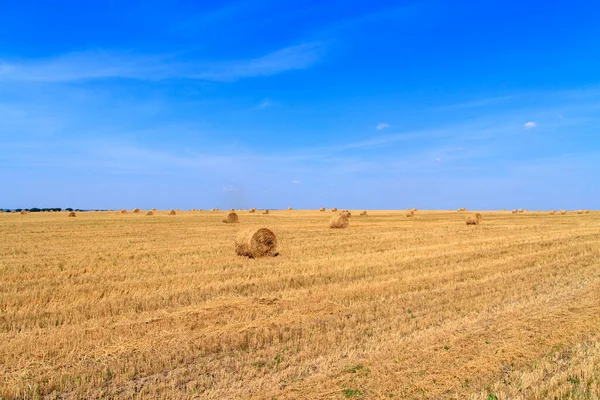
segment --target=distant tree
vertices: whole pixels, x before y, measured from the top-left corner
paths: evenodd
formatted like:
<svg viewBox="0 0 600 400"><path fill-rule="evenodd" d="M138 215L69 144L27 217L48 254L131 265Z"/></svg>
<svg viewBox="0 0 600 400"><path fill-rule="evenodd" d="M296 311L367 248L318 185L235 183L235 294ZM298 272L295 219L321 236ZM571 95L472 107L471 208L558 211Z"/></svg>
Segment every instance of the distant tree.
<svg viewBox="0 0 600 400"><path fill-rule="evenodd" d="M73 208L65 208L66 211L70 211L68 212L74 211Z"/></svg>

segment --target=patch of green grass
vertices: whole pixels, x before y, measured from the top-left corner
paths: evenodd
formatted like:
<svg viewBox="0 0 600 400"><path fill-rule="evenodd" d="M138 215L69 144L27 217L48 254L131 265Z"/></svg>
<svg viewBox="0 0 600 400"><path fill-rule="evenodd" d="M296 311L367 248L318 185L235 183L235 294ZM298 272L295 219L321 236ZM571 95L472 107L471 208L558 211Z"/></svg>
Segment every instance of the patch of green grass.
<svg viewBox="0 0 600 400"><path fill-rule="evenodd" d="M347 398L357 397L362 395L362 392L358 390L354 389L347 388L343 389L343 391L344 397Z"/></svg>

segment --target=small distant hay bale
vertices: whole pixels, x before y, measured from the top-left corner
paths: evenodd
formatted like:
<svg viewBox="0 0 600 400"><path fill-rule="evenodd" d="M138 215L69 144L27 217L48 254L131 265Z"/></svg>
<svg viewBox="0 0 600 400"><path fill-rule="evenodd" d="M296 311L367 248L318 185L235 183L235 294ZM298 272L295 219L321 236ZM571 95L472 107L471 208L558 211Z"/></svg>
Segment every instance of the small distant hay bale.
<svg viewBox="0 0 600 400"><path fill-rule="evenodd" d="M232 208L228 211L233 212L235 212L235 210L236 209Z"/></svg>
<svg viewBox="0 0 600 400"><path fill-rule="evenodd" d="M237 214L233 211L232 211L227 214L225 219L223 219L223 222L226 223L239 223L239 218Z"/></svg>
<svg viewBox="0 0 600 400"><path fill-rule="evenodd" d="M168 214L169 215L174 216L172 215L176 215L176 211L172 209L171 209Z"/></svg>
<svg viewBox="0 0 600 400"><path fill-rule="evenodd" d="M360 213L360 216L367 216L367 211L364 211Z"/></svg>
<svg viewBox="0 0 600 400"><path fill-rule="evenodd" d="M23 210L21 210L20 213L20 215L27 215L27 211Z"/></svg>
<svg viewBox="0 0 600 400"><path fill-rule="evenodd" d="M153 216L154 215L153 211L149 211L144 215L149 216Z"/></svg>
<svg viewBox="0 0 600 400"><path fill-rule="evenodd" d="M332 208L331 209L332 212L336 212L339 210L335 207L334 207Z"/></svg>
<svg viewBox="0 0 600 400"><path fill-rule="evenodd" d="M269 256L277 256L277 239L274 233L270 230L266 228L249 228L238 233L235 239L235 249L237 255L252 258L257 258Z"/></svg>
<svg viewBox="0 0 600 400"><path fill-rule="evenodd" d="M552 210L548 213L551 215L555 215L556 211L554 210Z"/></svg>
<svg viewBox="0 0 600 400"><path fill-rule="evenodd" d="M524 209L520 208L519 210L518 208L518 213L523 213L524 211Z"/></svg>
<svg viewBox="0 0 600 400"><path fill-rule="evenodd" d="M583 214L584 213L583 210L581 210L581 209L577 211L577 214Z"/></svg>
<svg viewBox="0 0 600 400"><path fill-rule="evenodd" d="M264 215L269 214L269 210L264 210L262 214L266 214Z"/></svg>
<svg viewBox="0 0 600 400"><path fill-rule="evenodd" d="M348 227L349 223L348 217L346 216L342 213L339 214L331 218L329 226L331 227L329 228L339 229L343 229Z"/></svg>
<svg viewBox="0 0 600 400"><path fill-rule="evenodd" d="M133 211L133 213L138 214L136 213L140 213L140 209L139 208L135 208Z"/></svg>
<svg viewBox="0 0 600 400"><path fill-rule="evenodd" d="M481 215L478 213L476 214L472 214L467 216L465 220L467 226L468 225L477 225L480 223L481 219Z"/></svg>
<svg viewBox="0 0 600 400"><path fill-rule="evenodd" d="M586 210L585 213L588 214L592 211L589 210Z"/></svg>
<svg viewBox="0 0 600 400"><path fill-rule="evenodd" d="M348 218L352 217L351 216L351 212L348 210L342 210L340 214L344 215Z"/></svg>
<svg viewBox="0 0 600 400"><path fill-rule="evenodd" d="M406 210L406 217L412 217L414 216L414 212L411 208L411 210Z"/></svg>
<svg viewBox="0 0 600 400"><path fill-rule="evenodd" d="M256 212L256 208L251 208L249 211L249 213L255 213Z"/></svg>
<svg viewBox="0 0 600 400"><path fill-rule="evenodd" d="M197 209L193 208L189 211L195 212L196 210Z"/></svg>
<svg viewBox="0 0 600 400"><path fill-rule="evenodd" d="M458 208L457 211L460 212L464 212L468 210L465 208Z"/></svg>
<svg viewBox="0 0 600 400"><path fill-rule="evenodd" d="M121 209L120 212L122 214L127 214L127 210L125 209Z"/></svg>
<svg viewBox="0 0 600 400"><path fill-rule="evenodd" d="M76 217L76 213L73 211L72 211L68 213L68 217Z"/></svg>
<svg viewBox="0 0 600 400"><path fill-rule="evenodd" d="M414 212L418 211L417 208L412 208L411 210Z"/></svg>
<svg viewBox="0 0 600 400"><path fill-rule="evenodd" d="M566 215L567 213L567 211L565 210L561 210L560 213L562 215Z"/></svg>
<svg viewBox="0 0 600 400"><path fill-rule="evenodd" d="M294 209L292 207L287 207L289 208L286 210L290 211Z"/></svg>
<svg viewBox="0 0 600 400"><path fill-rule="evenodd" d="M151 212L152 211L156 211L157 209L156 208L152 208Z"/></svg>
<svg viewBox="0 0 600 400"><path fill-rule="evenodd" d="M516 214L518 211L519 210L513 209L511 212L514 214Z"/></svg>
<svg viewBox="0 0 600 400"><path fill-rule="evenodd" d="M318 210L321 212L322 212L326 211L325 207L322 207Z"/></svg>

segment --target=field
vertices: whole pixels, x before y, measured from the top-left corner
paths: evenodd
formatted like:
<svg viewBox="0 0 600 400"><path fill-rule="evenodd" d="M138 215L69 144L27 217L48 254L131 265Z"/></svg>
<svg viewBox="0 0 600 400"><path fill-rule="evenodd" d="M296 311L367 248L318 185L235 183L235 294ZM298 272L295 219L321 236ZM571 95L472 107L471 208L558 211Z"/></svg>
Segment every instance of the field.
<svg viewBox="0 0 600 400"><path fill-rule="evenodd" d="M369 211L367 216L352 215L348 229L328 229L331 212L294 211L249 214L240 211L240 224L222 224L224 212L179 212L174 217L161 210L153 215L110 212L79 213L72 219L64 213L0 214L0 398L95 398L310 399L451 398L464 399L551 398L600 399L600 213L556 215L537 213L484 212L481 225L466 226L465 213L453 211L419 211L410 219L401 211ZM269 227L279 239L279 257L252 259L235 256L233 239L239 230L253 226Z"/></svg>

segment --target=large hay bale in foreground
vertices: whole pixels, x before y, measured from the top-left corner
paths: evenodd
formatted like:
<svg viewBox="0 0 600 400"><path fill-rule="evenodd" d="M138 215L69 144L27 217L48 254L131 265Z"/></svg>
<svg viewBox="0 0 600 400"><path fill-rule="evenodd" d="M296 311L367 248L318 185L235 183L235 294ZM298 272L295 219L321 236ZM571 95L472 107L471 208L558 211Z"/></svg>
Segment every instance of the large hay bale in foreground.
<svg viewBox="0 0 600 400"><path fill-rule="evenodd" d="M262 214L266 214L264 215L269 214L269 210L264 210Z"/></svg>
<svg viewBox="0 0 600 400"><path fill-rule="evenodd" d="M231 211L226 216L226 218L222 221L225 223L239 223L239 218L237 214L235 212Z"/></svg>
<svg viewBox="0 0 600 400"><path fill-rule="evenodd" d="M479 224L481 219L481 215L479 214L471 214L466 217L465 221L467 225L477 225Z"/></svg>
<svg viewBox="0 0 600 400"><path fill-rule="evenodd" d="M68 217L76 217L76 213L73 211L72 211L68 213Z"/></svg>
<svg viewBox="0 0 600 400"><path fill-rule="evenodd" d="M414 215L414 211L412 210L406 210L406 217L413 217Z"/></svg>
<svg viewBox="0 0 600 400"><path fill-rule="evenodd" d="M325 207L322 207L318 210L321 212L322 212L326 211Z"/></svg>
<svg viewBox="0 0 600 400"><path fill-rule="evenodd" d="M330 228L339 229L343 229L348 227L349 223L348 217L347 217L343 214L338 214L338 215L331 218L330 223Z"/></svg>
<svg viewBox="0 0 600 400"><path fill-rule="evenodd" d="M149 216L153 216L154 215L153 211L149 211L144 215Z"/></svg>
<svg viewBox="0 0 600 400"><path fill-rule="evenodd" d="M268 256L277 256L277 239L274 233L270 230L266 228L250 228L242 231L238 233L235 239L235 249L237 255L244 256L252 258L256 258Z"/></svg>
<svg viewBox="0 0 600 400"><path fill-rule="evenodd" d="M176 215L176 211L172 209L172 210L169 211L168 215Z"/></svg>
<svg viewBox="0 0 600 400"><path fill-rule="evenodd" d="M140 209L139 208L135 208L133 211L133 213L138 214L136 213L140 213Z"/></svg>

